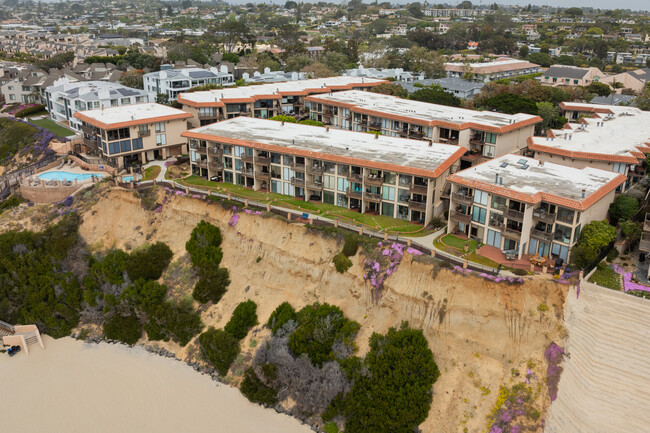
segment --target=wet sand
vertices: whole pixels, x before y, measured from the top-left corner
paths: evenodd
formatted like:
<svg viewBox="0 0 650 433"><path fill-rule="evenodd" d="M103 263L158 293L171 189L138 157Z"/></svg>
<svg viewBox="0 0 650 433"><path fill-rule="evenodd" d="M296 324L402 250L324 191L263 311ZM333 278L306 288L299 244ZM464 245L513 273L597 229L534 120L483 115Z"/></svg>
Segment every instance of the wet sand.
<svg viewBox="0 0 650 433"><path fill-rule="evenodd" d="M0 353L0 408L2 432L63 432L67 433L82 432L154 432L197 433L202 432L235 433L305 433L312 430L295 419L251 403L236 389L212 381L209 376L200 375L184 363L148 353L142 347L130 348L122 345L102 344L88 344L69 338L56 340L44 337L45 350L32 345L29 357L22 352L13 358Z"/></svg>

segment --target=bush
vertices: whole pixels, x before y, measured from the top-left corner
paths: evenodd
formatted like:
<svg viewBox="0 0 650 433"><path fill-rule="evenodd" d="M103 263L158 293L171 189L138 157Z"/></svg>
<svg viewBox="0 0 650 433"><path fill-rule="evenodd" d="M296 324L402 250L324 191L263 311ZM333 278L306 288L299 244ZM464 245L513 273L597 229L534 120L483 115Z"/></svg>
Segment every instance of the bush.
<svg viewBox="0 0 650 433"><path fill-rule="evenodd" d="M524 276L528 275L528 272L526 270L518 268L515 268L512 270L513 274L520 276Z"/></svg>
<svg viewBox="0 0 650 433"><path fill-rule="evenodd" d="M341 343L348 347L350 351L354 349L354 339L360 327L357 322L347 319L339 308L326 303L322 304L316 303L305 307L298 312L298 327L291 335L289 339L289 347L296 355L307 354L313 364L320 367L324 363L337 358L336 354L333 349L334 343Z"/></svg>
<svg viewBox="0 0 650 433"><path fill-rule="evenodd" d="M596 260L598 256L598 250L588 245L577 243L571 250L571 259L573 266L579 269L584 269Z"/></svg>
<svg viewBox="0 0 650 433"><path fill-rule="evenodd" d="M310 119L306 119L299 122L297 123L307 125L324 127L325 126L324 123L314 120Z"/></svg>
<svg viewBox="0 0 650 433"><path fill-rule="evenodd" d="M334 256L333 261L334 265L335 264L336 271L342 274L346 272L352 265L352 263L348 257L347 257L341 252Z"/></svg>
<svg viewBox="0 0 650 433"><path fill-rule="evenodd" d="M25 201L20 197L16 195L11 195L11 196L3 201L0 202L0 214L1 214L6 210L12 209L12 208L16 207Z"/></svg>
<svg viewBox="0 0 650 433"><path fill-rule="evenodd" d="M257 306L255 302L251 300L249 300L239 304L234 310L231 318L224 328L224 330L232 335L239 340L244 338L252 327L258 324L257 316L256 312Z"/></svg>
<svg viewBox="0 0 650 433"><path fill-rule="evenodd" d="M31 114L40 113L45 111L45 105L40 104L25 108L16 112L14 116L17 118L24 118Z"/></svg>
<svg viewBox="0 0 650 433"><path fill-rule="evenodd" d="M357 252L358 248L358 239L354 236L348 235L346 237L342 252L346 257L350 257L354 256Z"/></svg>
<svg viewBox="0 0 650 433"><path fill-rule="evenodd" d="M294 308L287 302L282 302L273 312L270 316L267 325L271 330L274 335L278 329L280 329L286 323L290 320L297 320L297 314Z"/></svg>
<svg viewBox="0 0 650 433"><path fill-rule="evenodd" d="M203 324L199 313L193 309L192 301L186 300L177 304L171 301L164 302L156 307L151 314L147 316L147 322L145 325L145 329L150 339L155 340L157 339L172 340L183 346L187 345L191 339L203 329Z"/></svg>
<svg viewBox="0 0 650 433"><path fill-rule="evenodd" d="M189 239L186 243L186 249L190 255L193 266L202 266L206 263L214 265L219 265L222 259L222 251L220 247L222 240L221 232L219 228L207 222L202 220L193 230Z"/></svg>
<svg viewBox="0 0 650 433"><path fill-rule="evenodd" d="M274 406L277 402L277 391L263 383L256 374L253 368L249 367L245 372L244 379L242 382L240 389L243 395L245 395L251 402L258 403L268 406Z"/></svg>
<svg viewBox="0 0 650 433"><path fill-rule="evenodd" d="M298 122L294 117L286 115L279 115L269 118L269 120L279 121L283 121L289 123L296 123Z"/></svg>
<svg viewBox="0 0 650 433"><path fill-rule="evenodd" d="M626 220L631 220L639 209L639 204L638 200L632 197L624 195L619 195L611 204L609 208L609 215L611 224L615 226L621 221Z"/></svg>
<svg viewBox="0 0 650 433"><path fill-rule="evenodd" d="M107 339L118 340L129 345L134 345L139 340L142 335L142 325L132 310L128 314L124 315L116 312L109 319L104 321L104 334Z"/></svg>
<svg viewBox="0 0 650 433"><path fill-rule="evenodd" d="M612 262L618 257L619 253L617 249L615 248L613 248L608 252L606 260L611 263Z"/></svg>
<svg viewBox="0 0 650 433"><path fill-rule="evenodd" d="M226 292L230 282L228 269L219 267L215 265L206 265L198 270L199 279L195 285L192 295L197 301L203 304L211 301L214 304L218 303Z"/></svg>
<svg viewBox="0 0 650 433"><path fill-rule="evenodd" d="M171 249L165 244L161 242L157 243L141 250L135 251L130 255L125 267L130 280L135 281L141 278L147 280L156 280L160 278L163 272L170 262L173 256Z"/></svg>
<svg viewBox="0 0 650 433"><path fill-rule="evenodd" d="M199 336L200 351L204 359L212 365L222 375L226 375L232 363L240 352L239 340L227 332L211 327Z"/></svg>

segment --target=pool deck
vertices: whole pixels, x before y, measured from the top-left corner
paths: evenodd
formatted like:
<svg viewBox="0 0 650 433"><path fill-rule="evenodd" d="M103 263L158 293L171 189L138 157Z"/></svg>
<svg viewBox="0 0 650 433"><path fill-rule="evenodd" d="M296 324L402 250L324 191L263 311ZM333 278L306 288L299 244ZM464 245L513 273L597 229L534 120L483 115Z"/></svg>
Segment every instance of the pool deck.
<svg viewBox="0 0 650 433"><path fill-rule="evenodd" d="M59 172L67 172L76 174L97 175L102 175L105 177L111 176L108 172L100 171L92 171L84 170L79 167L75 165L71 166L69 165L65 165L59 169L55 167L36 174L35 176L37 177L45 173L61 171Z"/></svg>

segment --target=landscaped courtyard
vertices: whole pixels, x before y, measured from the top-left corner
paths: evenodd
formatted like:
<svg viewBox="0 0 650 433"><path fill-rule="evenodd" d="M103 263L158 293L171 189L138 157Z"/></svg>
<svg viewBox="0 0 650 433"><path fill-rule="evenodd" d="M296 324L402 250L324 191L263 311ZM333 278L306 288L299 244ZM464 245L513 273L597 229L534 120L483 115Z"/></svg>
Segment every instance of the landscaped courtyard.
<svg viewBox="0 0 650 433"><path fill-rule="evenodd" d="M71 136L75 134L75 132L62 126L50 119L46 118L42 118L38 119L29 119L29 122L42 128L48 130L53 133L60 137L67 137Z"/></svg>

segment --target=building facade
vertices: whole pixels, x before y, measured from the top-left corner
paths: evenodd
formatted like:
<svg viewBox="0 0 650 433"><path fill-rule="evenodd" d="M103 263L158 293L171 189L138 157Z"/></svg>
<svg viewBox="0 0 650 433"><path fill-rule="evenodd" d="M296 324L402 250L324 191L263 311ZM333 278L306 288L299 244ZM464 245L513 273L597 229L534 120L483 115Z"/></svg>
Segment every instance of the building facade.
<svg viewBox="0 0 650 433"><path fill-rule="evenodd" d="M447 176L458 168L459 158L467 151L456 146L434 143L428 146L414 140L392 137L386 137L314 126L259 119L238 117L187 131L183 135L189 139L192 174L216 181L222 181L260 190L287 195L308 201L331 204L345 208L427 224L446 210L446 202L441 195Z"/></svg>
<svg viewBox="0 0 650 433"><path fill-rule="evenodd" d="M539 77L541 84L553 86L569 86L573 87L578 86L586 86L594 82L598 82L607 75L595 67L583 68L574 66L554 65L548 69Z"/></svg>
<svg viewBox="0 0 650 433"><path fill-rule="evenodd" d="M353 89L366 90L388 81L345 76L294 81L290 82L267 84L179 94L178 101L183 104L183 109L193 115L191 122L192 128L239 116L249 116L257 118L268 118L283 114L292 115L298 117L305 116L305 96Z"/></svg>
<svg viewBox="0 0 650 433"><path fill-rule="evenodd" d="M83 135L83 152L89 155L102 157L110 164L118 168L122 168L131 164L142 164L155 159L165 159L171 156L178 156L187 152L186 140L180 135L187 129L187 120L191 115L183 111L164 105L152 103L138 104L76 112L73 116L80 122Z"/></svg>
<svg viewBox="0 0 650 433"><path fill-rule="evenodd" d="M481 164L448 177L448 181L452 184L448 228L449 233L462 233L487 245L503 250L515 250L520 258L524 253L568 260L571 247L576 243L582 227L592 221L605 219L610 205L614 198L616 188L627 180L624 175L589 167L579 169L510 154Z"/></svg>
<svg viewBox="0 0 650 433"><path fill-rule="evenodd" d="M160 71L144 74L143 79L143 87L147 91L166 95L170 101L176 100L178 94L198 86L209 85L217 85L226 86L234 84L234 78L225 65L221 69L211 68L209 70L198 68L191 68L175 69L170 65L162 65Z"/></svg>
<svg viewBox="0 0 650 433"><path fill-rule="evenodd" d="M468 167L481 161L524 149L528 137L534 134L534 125L542 120L538 117L526 114L517 114L513 115L491 112L482 112L404 99L393 96L369 92L347 91L337 93L314 95L306 98L311 119L319 121L336 128L362 132L377 132L385 136L401 137L457 145L465 148L469 152L463 157L461 168Z"/></svg>
<svg viewBox="0 0 650 433"><path fill-rule="evenodd" d="M68 79L64 79L45 89L45 104L51 118L56 121L68 123L70 127L77 131L81 131L81 121L74 117L75 112L102 108L106 108L134 104L155 102L156 95L152 92L127 87L118 83L99 81L87 81L71 83Z"/></svg>

